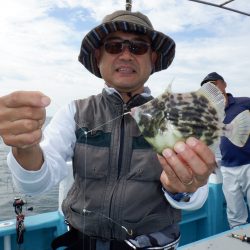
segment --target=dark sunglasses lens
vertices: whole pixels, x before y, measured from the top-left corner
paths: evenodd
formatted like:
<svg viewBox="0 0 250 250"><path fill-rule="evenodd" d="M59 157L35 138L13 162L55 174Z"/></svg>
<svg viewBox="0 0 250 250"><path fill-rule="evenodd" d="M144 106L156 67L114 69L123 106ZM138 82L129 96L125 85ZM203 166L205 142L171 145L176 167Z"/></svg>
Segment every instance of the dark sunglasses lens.
<svg viewBox="0 0 250 250"><path fill-rule="evenodd" d="M143 42L131 42L130 48L130 52L136 55L140 55L144 54L148 51L149 45Z"/></svg>
<svg viewBox="0 0 250 250"><path fill-rule="evenodd" d="M123 48L122 42L108 42L104 44L105 49L108 53L113 54L117 54L122 52L122 46Z"/></svg>
<svg viewBox="0 0 250 250"><path fill-rule="evenodd" d="M111 54L117 54L122 52L124 44L126 44L126 46L128 46L130 52L136 55L140 55L145 54L148 50L149 46L147 43L138 41L135 41L127 43L115 41L113 42L108 42L104 43L104 47L106 51L107 52Z"/></svg>

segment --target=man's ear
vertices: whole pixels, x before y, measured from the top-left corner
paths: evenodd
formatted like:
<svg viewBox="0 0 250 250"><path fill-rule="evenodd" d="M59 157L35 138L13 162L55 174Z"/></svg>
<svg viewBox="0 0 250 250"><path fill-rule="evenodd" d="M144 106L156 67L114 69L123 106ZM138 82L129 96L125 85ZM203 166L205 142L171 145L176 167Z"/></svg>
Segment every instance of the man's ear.
<svg viewBox="0 0 250 250"><path fill-rule="evenodd" d="M100 57L100 53L101 55L100 49L95 49L94 53L97 64L98 68L99 67Z"/></svg>

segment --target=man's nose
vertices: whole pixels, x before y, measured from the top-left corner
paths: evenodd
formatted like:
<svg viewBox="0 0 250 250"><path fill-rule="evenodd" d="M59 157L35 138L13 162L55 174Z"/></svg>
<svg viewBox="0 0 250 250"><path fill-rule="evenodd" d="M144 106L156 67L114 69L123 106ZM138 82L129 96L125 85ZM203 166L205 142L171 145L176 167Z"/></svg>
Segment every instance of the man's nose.
<svg viewBox="0 0 250 250"><path fill-rule="evenodd" d="M121 57L132 58L132 53L130 52L129 45L127 44L123 44L122 52L120 54Z"/></svg>

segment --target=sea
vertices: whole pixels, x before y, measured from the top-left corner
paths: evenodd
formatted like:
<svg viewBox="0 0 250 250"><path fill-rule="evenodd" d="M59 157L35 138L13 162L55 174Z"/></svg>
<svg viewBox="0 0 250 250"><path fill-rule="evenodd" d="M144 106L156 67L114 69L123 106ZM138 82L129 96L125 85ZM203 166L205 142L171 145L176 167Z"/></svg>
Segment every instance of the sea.
<svg viewBox="0 0 250 250"><path fill-rule="evenodd" d="M7 146L3 143L1 136L0 138L0 221L2 221L11 219L15 219L15 213L13 205L15 198L20 198L24 200L26 204L23 207L23 213L27 216L58 210L58 186L56 186L48 192L41 195L33 196L28 196L19 192L16 189L12 181L12 177L9 169L6 162L7 155L11 148ZM49 122L50 118L47 117L46 124Z"/></svg>

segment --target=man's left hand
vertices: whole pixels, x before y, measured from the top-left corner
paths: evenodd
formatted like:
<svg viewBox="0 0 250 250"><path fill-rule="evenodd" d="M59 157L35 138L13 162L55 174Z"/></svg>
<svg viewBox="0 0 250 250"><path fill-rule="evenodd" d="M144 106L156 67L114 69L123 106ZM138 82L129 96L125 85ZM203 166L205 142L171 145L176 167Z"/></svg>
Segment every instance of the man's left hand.
<svg viewBox="0 0 250 250"><path fill-rule="evenodd" d="M191 137L184 142L177 142L173 149L166 149L162 152L162 156L158 155L158 158L163 168L163 170L160 179L164 188L169 192L173 193L190 192L194 192L200 187L206 184L210 175L214 170L216 166L215 158L214 154L208 146L201 141Z"/></svg>

